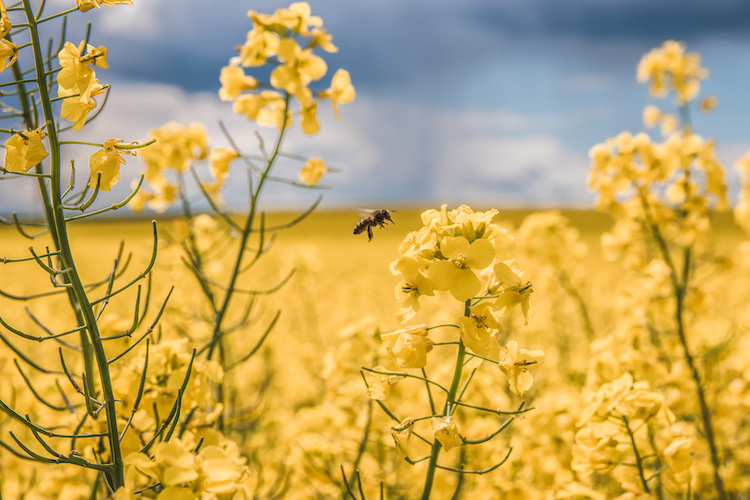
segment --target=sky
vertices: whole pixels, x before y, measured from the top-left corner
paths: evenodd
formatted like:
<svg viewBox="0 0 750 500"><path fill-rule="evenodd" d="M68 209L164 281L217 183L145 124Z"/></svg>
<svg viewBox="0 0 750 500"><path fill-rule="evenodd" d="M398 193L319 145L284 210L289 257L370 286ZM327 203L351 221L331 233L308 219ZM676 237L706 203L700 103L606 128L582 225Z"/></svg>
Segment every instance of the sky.
<svg viewBox="0 0 750 500"><path fill-rule="evenodd" d="M320 157L341 172L327 174L324 208L458 205L510 207L592 207L595 196L586 189L589 148L624 130L642 131L641 110L649 102L671 111L672 101L649 99L646 86L635 82L635 69L641 55L670 38L685 42L689 51L699 52L712 77L703 83L702 94L719 96L720 107L709 116L694 114L694 126L701 135L714 138L735 193L738 180L733 163L750 148L750 96L750 2L741 0L426 0L310 0L313 14L321 16L340 52L324 55L331 75L338 68L348 69L357 92L356 101L341 108L341 120L337 124L329 107L320 105L321 133L306 137L297 127L290 132L283 148L290 153ZM97 78L113 86L104 112L74 137L94 142L116 137L128 141L145 141L149 131L169 121L205 123L212 146L228 146L217 124L221 119L244 148L254 149L256 125L232 113L231 104L218 100L219 71L235 53L251 26L247 11L269 12L289 4L268 0L134 0L134 7L113 6L70 17L67 39L81 41L87 20L92 22L91 43L108 47L109 69L97 69ZM35 185L26 181L0 182L0 213L34 211ZM319 194L278 185L265 194L268 206L285 209L305 206ZM121 168L121 180L105 204L122 199L143 167L136 159ZM230 206L240 206L245 198L244 171L235 168L225 194ZM299 163L280 163L277 174L295 178ZM84 165L91 149L71 148L67 152ZM69 5L72 0L49 0L50 12ZM270 142L274 130L260 129Z"/></svg>

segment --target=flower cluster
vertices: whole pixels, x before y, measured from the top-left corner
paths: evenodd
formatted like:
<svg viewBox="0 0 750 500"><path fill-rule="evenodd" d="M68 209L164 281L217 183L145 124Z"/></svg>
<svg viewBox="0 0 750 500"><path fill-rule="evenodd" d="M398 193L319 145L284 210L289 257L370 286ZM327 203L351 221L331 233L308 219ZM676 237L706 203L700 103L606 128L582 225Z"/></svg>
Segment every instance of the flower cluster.
<svg viewBox="0 0 750 500"><path fill-rule="evenodd" d="M674 93L677 104L682 106L696 97L700 90L700 81L709 77L709 71L702 67L700 53L685 53L685 45L673 40L667 40L658 48L653 49L643 56L637 67L637 80L642 83L649 82L649 92L656 97L664 97L670 92Z"/></svg>
<svg viewBox="0 0 750 500"><path fill-rule="evenodd" d="M312 15L308 2L296 2L285 8L277 9L274 14L260 14L254 11L247 12L254 26L247 34L245 43L239 48L239 52L221 72L221 88L218 94L222 100L233 101L234 113L243 114L260 125L282 129L292 125L293 115L288 102L291 95L298 101L302 129L307 134L314 134L320 129L317 117L318 99L329 99L337 118L339 117L338 105L351 102L356 96L348 71L340 69L334 74L329 88L315 93L309 88L310 84L323 78L328 70L325 60L313 52L316 48L330 53L339 51L322 25L322 19ZM252 76L246 75L243 68L262 66L270 62L275 65L270 74L270 86L273 90L266 88Z"/></svg>
<svg viewBox="0 0 750 500"><path fill-rule="evenodd" d="M636 495L653 493L653 480L660 475L660 488L676 496L684 495L684 489L692 463L691 455L694 450L694 442L689 426L679 422L665 404L664 397L659 393L650 390L648 382L635 380L628 372L610 383L605 383L596 391L588 395L586 405L578 422L571 467L584 480L596 472L599 478L609 475L627 492L618 498L626 499Z"/></svg>
<svg viewBox="0 0 750 500"><path fill-rule="evenodd" d="M182 125L175 122L171 122L149 132L149 140L157 141L142 152L142 157L146 164L144 175L154 192L140 190L130 205L134 211L141 211L147 202L151 209L158 211L164 211L175 201L180 186L174 179L170 177L169 172L182 173L190 168L194 160L204 159L208 154L208 140L205 128L200 122L187 125ZM216 159L212 155L212 164L216 162L226 163L224 171L232 157ZM221 176L219 167L214 175Z"/></svg>

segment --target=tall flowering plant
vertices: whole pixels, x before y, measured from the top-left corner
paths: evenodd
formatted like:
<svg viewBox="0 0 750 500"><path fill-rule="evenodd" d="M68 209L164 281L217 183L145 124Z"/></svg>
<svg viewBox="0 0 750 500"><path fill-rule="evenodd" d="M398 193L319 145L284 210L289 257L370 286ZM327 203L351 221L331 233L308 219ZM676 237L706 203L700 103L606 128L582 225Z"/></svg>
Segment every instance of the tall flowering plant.
<svg viewBox="0 0 750 500"><path fill-rule="evenodd" d="M483 363L495 366L499 376L505 376L510 392L521 397L533 386L533 372L544 360L543 351L521 348L517 340L508 340L502 322L518 307L527 322L531 316L530 299L532 287L517 262L506 257L506 243L511 237L506 230L491 222L498 211L475 212L465 205L449 211L444 204L440 210L428 210L422 213L422 228L407 235L399 249L399 258L391 264L391 271L402 280L395 287L395 296L401 306L396 315L403 324L411 320L420 309L420 300L444 292L461 305L454 322L432 326L414 325L381 336L390 360L384 360L384 364L395 364L400 370L379 366L362 369L369 394L396 424L392 430L397 449L409 464L427 463L422 499L429 498L437 468L465 474L484 474L497 468L507 460L510 450L501 461L482 470L463 470L437 463L440 452L488 442L509 426L514 415L526 412L523 401L516 410L485 408L468 403L466 394L473 376ZM425 416L405 416L385 405L391 386L405 379L421 381L425 387L429 409ZM459 426L465 411L493 414L500 418L496 431L474 440L461 434ZM428 375L429 359L436 348L455 350L455 363L447 383ZM415 459L409 444L412 436L428 447L427 456ZM443 338L434 338L436 330L450 332ZM435 390L443 395L442 403L434 397ZM421 427L428 422L426 438Z"/></svg>
<svg viewBox="0 0 750 500"><path fill-rule="evenodd" d="M0 407L6 416L1 425L9 431L1 440L3 466L18 458L51 465L64 464L97 473L88 486L92 497L124 487L124 445L136 433L141 437L132 444L146 451L157 441L168 441L179 418L181 396L186 390L192 367L193 355L189 354L172 397L164 400L163 411L149 424L147 433L141 433L132 426L147 385L145 376L149 361L148 335L155 329L166 305L167 295L151 323L145 322L151 294L142 295L143 283L150 289L150 274L157 257L156 227L149 264L134 275L126 271L130 259L120 254L113 259L110 273L96 279L83 275L78 263L92 256L76 245L70 228L82 220L122 207L137 194L139 183L130 195L103 208L94 207L118 181L120 166L148 144L126 143L113 137L99 144L83 141L80 134L97 115L110 87L98 80L98 71L107 69L107 47L90 45L87 40L67 42L64 22L61 39L56 44L42 42L39 31L67 16L104 5L131 4L130 0L78 1L74 8L49 14L46 3L23 0L8 9L0 0L0 40L4 89L2 101L7 128L0 129L6 136L2 181L36 182L43 221L26 220L13 212L11 220L1 219L33 242L25 256L3 256L2 262L20 270L26 279L0 291L4 300L25 304L26 322L9 307L0 307L0 335L26 387L7 384L0 395ZM135 346L145 346L140 375L126 407L114 381L122 360ZM132 320L121 328L111 328L109 305L126 297L134 301ZM79 183L69 145L81 145L91 150L85 183ZM15 482L10 480L8 494L35 486L35 472L19 467ZM31 341L42 345L33 352L19 344ZM122 340L137 334L137 340L123 347Z"/></svg>

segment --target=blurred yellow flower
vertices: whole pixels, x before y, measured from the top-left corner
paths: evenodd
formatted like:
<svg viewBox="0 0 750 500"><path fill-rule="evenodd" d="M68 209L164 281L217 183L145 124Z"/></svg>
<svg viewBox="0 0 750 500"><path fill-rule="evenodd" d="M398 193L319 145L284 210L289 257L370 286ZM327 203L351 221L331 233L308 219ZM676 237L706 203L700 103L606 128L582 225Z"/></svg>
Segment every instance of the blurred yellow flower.
<svg viewBox="0 0 750 500"><path fill-rule="evenodd" d="M435 438L440 442L443 448L447 451L457 446L462 445L462 440L458 432L456 424L452 416L446 416L438 418L435 417L431 418L431 422Z"/></svg>
<svg viewBox="0 0 750 500"><path fill-rule="evenodd" d="M308 159L299 172L298 176L301 181L311 185L317 185L324 173L330 170L325 164L322 158L314 157Z"/></svg>
<svg viewBox="0 0 750 500"><path fill-rule="evenodd" d="M332 79L330 88L323 91L318 94L320 98L326 98L330 99L337 121L340 119L338 104L346 104L352 102L356 96L356 92L352 84L349 72L343 69L337 70Z"/></svg>
<svg viewBox="0 0 750 500"><path fill-rule="evenodd" d="M699 103L699 110L704 113L709 113L718 107L719 101L716 96L710 95L712 96L707 96L701 99Z"/></svg>
<svg viewBox="0 0 750 500"><path fill-rule="evenodd" d="M426 364L426 354L431 351L434 345L434 341L427 336L428 332L425 325L416 325L387 334L382 334L381 337L386 344L387 351L395 356L399 366L403 368L423 368Z"/></svg>
<svg viewBox="0 0 750 500"><path fill-rule="evenodd" d="M527 367L534 364L539 365L543 363L546 354L541 350L535 350L519 349L517 341L511 340L506 345L505 353L497 366L506 374L511 392L520 396L530 389L533 384L533 377Z"/></svg>
<svg viewBox="0 0 750 500"><path fill-rule="evenodd" d="M670 91L674 93L678 105L683 105L694 98L700 90L700 80L705 79L709 76L709 72L701 66L701 56L697 53L686 53L684 44L673 40L667 40L658 48L653 49L643 56L637 67L637 81L644 83L649 82L649 92L656 97L665 97Z"/></svg>
<svg viewBox="0 0 750 500"><path fill-rule="evenodd" d="M317 133L319 131L320 127L316 117L318 102L312 99L307 105L303 106L300 111L302 128L305 134L310 135Z"/></svg>
<svg viewBox="0 0 750 500"><path fill-rule="evenodd" d="M216 180L223 183L223 182L228 175L229 163L233 160L240 157L236 150L218 147L212 149L209 155L210 167L210 173Z"/></svg>
<svg viewBox="0 0 750 500"><path fill-rule="evenodd" d="M29 130L12 135L5 143L5 161L3 167L10 172L25 172L42 161L48 155L41 140L47 136L40 127L39 129Z"/></svg>
<svg viewBox="0 0 750 500"><path fill-rule="evenodd" d="M495 252L491 242L485 239L478 239L470 243L464 236L452 237L448 236L443 239L440 245L440 251L446 259L433 262L428 269L428 274L435 290L448 290L458 300L463 302L477 295L481 288L481 284L479 279L472 269L482 269L486 267L492 262Z"/></svg>
<svg viewBox="0 0 750 500"><path fill-rule="evenodd" d="M233 99L244 90L251 90L256 88L258 84L257 80L251 76L245 75L244 71L241 67L229 65L222 68L220 75L220 82L222 86L219 91L219 96L222 101L228 101Z"/></svg>

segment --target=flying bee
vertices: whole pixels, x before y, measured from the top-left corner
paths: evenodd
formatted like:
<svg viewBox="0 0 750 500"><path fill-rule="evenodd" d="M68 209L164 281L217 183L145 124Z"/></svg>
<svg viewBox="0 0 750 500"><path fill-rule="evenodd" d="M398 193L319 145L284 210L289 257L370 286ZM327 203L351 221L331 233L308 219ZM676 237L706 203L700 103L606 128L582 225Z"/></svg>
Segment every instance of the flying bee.
<svg viewBox="0 0 750 500"><path fill-rule="evenodd" d="M378 227L383 228L387 222L396 223L392 220L391 215L394 211L386 209L378 210L371 210L357 209L357 212L364 217L354 226L353 234L362 234L366 229L368 236L368 242L372 240L373 236L373 228Z"/></svg>

